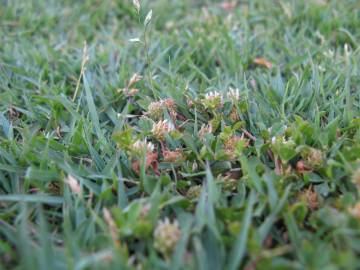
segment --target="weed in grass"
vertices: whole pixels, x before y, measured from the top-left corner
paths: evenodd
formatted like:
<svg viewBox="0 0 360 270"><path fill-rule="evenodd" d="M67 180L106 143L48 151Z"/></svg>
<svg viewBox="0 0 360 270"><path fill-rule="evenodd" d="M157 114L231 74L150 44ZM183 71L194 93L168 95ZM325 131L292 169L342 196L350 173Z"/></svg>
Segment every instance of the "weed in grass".
<svg viewBox="0 0 360 270"><path fill-rule="evenodd" d="M2 268L29 269L355 269L360 268L359 201L360 115L359 80L360 5L356 0L300 1L134 1L52 1L14 1L1 2L0 17L1 32L0 63L0 260Z"/></svg>

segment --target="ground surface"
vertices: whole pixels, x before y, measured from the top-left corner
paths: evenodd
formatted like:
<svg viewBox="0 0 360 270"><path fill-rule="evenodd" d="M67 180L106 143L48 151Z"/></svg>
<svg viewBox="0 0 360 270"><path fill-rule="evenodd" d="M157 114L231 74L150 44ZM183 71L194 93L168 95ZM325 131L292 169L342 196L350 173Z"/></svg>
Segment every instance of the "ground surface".
<svg viewBox="0 0 360 270"><path fill-rule="evenodd" d="M357 189L360 184L360 121L359 117L360 69L360 2L355 0L238 1L236 5L211 1L173 0L141 1L139 15L131 0L40 1L2 0L0 6L0 260L3 268L35 269L212 269L360 269L360 207Z"/></svg>

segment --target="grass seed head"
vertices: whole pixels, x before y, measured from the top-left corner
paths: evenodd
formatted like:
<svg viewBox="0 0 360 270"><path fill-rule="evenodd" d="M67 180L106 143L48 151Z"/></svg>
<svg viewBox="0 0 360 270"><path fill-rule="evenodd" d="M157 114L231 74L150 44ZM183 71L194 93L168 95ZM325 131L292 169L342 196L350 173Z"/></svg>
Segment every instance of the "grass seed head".
<svg viewBox="0 0 360 270"><path fill-rule="evenodd" d="M140 81L141 79L142 81L142 76L137 73L134 73L131 78L128 84L128 88L132 86L134 84Z"/></svg>
<svg viewBox="0 0 360 270"><path fill-rule="evenodd" d="M82 194L82 190L80 185L78 181L78 180L75 179L72 175L68 175L67 180L66 178L66 183L68 184L71 191L76 194L80 195Z"/></svg>
<svg viewBox="0 0 360 270"><path fill-rule="evenodd" d="M133 0L133 4L138 14L140 13L140 7L141 9L140 1L138 0Z"/></svg>
<svg viewBox="0 0 360 270"><path fill-rule="evenodd" d="M198 137L202 140L203 140L206 134L212 133L212 125L210 124L202 124L202 125L198 133Z"/></svg>

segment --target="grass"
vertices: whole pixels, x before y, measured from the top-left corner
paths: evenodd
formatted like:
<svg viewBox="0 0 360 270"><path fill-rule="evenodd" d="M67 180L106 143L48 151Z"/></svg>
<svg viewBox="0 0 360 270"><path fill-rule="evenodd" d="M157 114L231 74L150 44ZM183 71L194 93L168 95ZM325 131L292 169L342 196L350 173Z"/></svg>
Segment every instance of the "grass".
<svg viewBox="0 0 360 270"><path fill-rule="evenodd" d="M142 1L138 12L130 0L121 1L109 0L60 1L50 0L12 1L2 0L0 6L0 260L3 269L311 269L360 269L360 207L358 190L360 186L360 90L360 4L357 0L237 1L235 8L229 2L207 1Z"/></svg>

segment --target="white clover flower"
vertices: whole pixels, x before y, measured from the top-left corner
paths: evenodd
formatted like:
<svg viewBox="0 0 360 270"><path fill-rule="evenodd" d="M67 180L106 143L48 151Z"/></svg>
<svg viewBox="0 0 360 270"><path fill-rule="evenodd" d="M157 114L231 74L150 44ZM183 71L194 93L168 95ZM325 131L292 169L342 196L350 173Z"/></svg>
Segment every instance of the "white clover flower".
<svg viewBox="0 0 360 270"><path fill-rule="evenodd" d="M204 105L206 108L215 109L221 108L223 104L223 97L220 93L216 91L213 91L206 94L203 100Z"/></svg>
<svg viewBox="0 0 360 270"><path fill-rule="evenodd" d="M164 221L159 221L157 226L154 232L154 247L166 257L168 257L173 251L180 239L181 235L181 231L178 224L177 220L175 220L172 224L167 217Z"/></svg>
<svg viewBox="0 0 360 270"><path fill-rule="evenodd" d="M155 119L158 119L162 117L163 111L162 107L162 103L161 101L157 101L155 102L151 102L148 107L148 112L151 117Z"/></svg>
<svg viewBox="0 0 360 270"><path fill-rule="evenodd" d="M227 98L232 99L230 100L236 101L240 100L240 92L238 88L235 89L230 87L229 91L227 93Z"/></svg>
<svg viewBox="0 0 360 270"><path fill-rule="evenodd" d="M137 140L132 146L132 150L136 153L140 153L145 150L146 150L147 153L150 153L154 151L154 147L153 143L149 142L148 143L146 139L142 140Z"/></svg>
<svg viewBox="0 0 360 270"><path fill-rule="evenodd" d="M215 91L212 91L206 94L205 95L205 99L209 100L213 100L217 98L220 98L222 101L222 96L219 92Z"/></svg>
<svg viewBox="0 0 360 270"><path fill-rule="evenodd" d="M176 106L175 101L171 98L168 98L157 101L154 101L149 104L148 109L148 113L152 119L161 119L163 115L163 110L165 109L169 110L170 114L176 114Z"/></svg>
<svg viewBox="0 0 360 270"><path fill-rule="evenodd" d="M168 133L174 130L175 130L175 128L173 124L166 119L165 120L161 120L156 123L154 123L151 131L155 138L156 138L159 140L163 140L166 133Z"/></svg>

